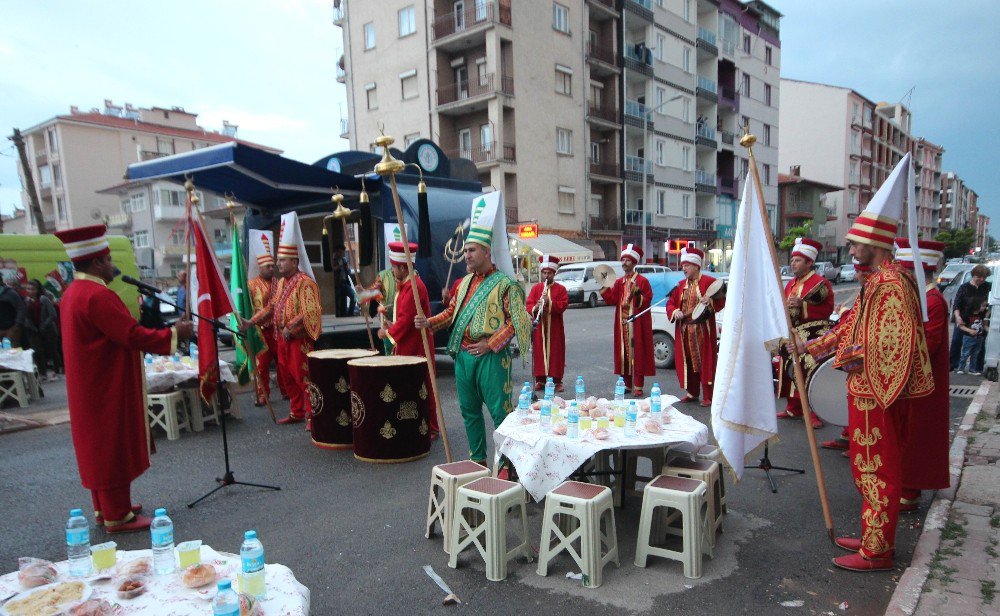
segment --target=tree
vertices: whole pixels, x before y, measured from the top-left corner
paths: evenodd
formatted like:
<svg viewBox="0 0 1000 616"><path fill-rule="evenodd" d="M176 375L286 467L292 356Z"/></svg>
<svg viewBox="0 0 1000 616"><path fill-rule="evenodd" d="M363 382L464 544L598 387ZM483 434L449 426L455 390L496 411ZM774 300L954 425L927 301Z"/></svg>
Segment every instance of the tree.
<svg viewBox="0 0 1000 616"><path fill-rule="evenodd" d="M790 251L793 247L797 238L810 236L812 231L813 221L808 219L803 225L787 229L785 237L780 242L778 246L780 250Z"/></svg>
<svg viewBox="0 0 1000 616"><path fill-rule="evenodd" d="M934 239L945 244L945 258L951 258L962 257L968 255L976 239L974 230L967 228L953 230L945 230L938 233Z"/></svg>

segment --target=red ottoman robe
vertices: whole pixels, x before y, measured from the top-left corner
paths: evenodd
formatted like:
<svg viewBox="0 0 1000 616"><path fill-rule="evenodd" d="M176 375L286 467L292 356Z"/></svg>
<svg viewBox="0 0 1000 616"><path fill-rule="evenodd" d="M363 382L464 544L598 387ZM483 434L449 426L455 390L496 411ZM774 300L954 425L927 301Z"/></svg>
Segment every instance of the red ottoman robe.
<svg viewBox="0 0 1000 616"><path fill-rule="evenodd" d="M392 314L394 318L391 326L386 330L389 339L393 345L392 355L426 357L422 339L420 332L414 325L414 319L416 315L415 304L413 298L413 286L408 279L406 282L397 282L397 291L394 298ZM437 422L436 405L431 384L427 382L428 395L428 422L431 430L435 432L439 430ZM424 315L429 317L431 313L428 290L420 278L416 277L415 281L422 309ZM428 341L433 350L434 341L432 332L428 332Z"/></svg>
<svg viewBox="0 0 1000 616"><path fill-rule="evenodd" d="M101 279L78 272L61 300L62 337L72 436L82 484L86 489L99 490L126 487L149 467L149 447L145 406L141 352L171 355L177 347L173 329L148 329L139 325L116 293L108 288Z"/></svg>
<svg viewBox="0 0 1000 616"><path fill-rule="evenodd" d="M614 370L617 375L631 375L628 366L625 344L628 344L626 327L623 323L623 307L627 307L630 300L632 305L631 314L637 314L651 305L653 294L648 279L636 272L630 281L627 275L617 279L612 287L602 292L602 297L607 304L615 306L614 349ZM655 375L655 364L652 343L652 322L651 313L647 312L633 322L634 360L634 375L641 381L642 377ZM632 294L631 299L626 296L626 285L627 281L637 293Z"/></svg>
<svg viewBox="0 0 1000 616"><path fill-rule="evenodd" d="M553 282L550 287L549 296L551 303L549 307L549 315L540 319L532 334L533 375L537 381L549 376L560 383L565 373L565 334L563 314L568 307L568 292L563 285ZM546 285L541 282L533 286L526 300L526 309L532 316ZM546 372L545 349L543 331L548 341L548 372Z"/></svg>
<svg viewBox="0 0 1000 616"><path fill-rule="evenodd" d="M698 339L700 350L699 355L701 368L699 372L703 385L713 386L715 370L718 354L716 314L725 307L725 298L713 300L712 305L713 310L707 319L697 324L686 322L678 322L675 332L675 366L681 388L696 396L698 392L692 392L688 385L692 375L688 373L688 336L682 334L683 330L688 330L690 336ZM689 314L694 306L685 306L684 295L688 288L689 282L685 277L671 292L667 302L666 313L669 317L678 309ZM699 277L693 299L700 300L707 289L716 279L704 274ZM710 389L704 392L710 394Z"/></svg>

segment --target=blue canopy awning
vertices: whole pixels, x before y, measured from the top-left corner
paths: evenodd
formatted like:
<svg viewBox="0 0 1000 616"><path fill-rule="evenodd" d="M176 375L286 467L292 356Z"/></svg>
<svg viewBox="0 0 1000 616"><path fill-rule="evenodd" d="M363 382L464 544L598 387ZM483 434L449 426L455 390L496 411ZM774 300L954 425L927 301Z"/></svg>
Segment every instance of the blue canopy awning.
<svg viewBox="0 0 1000 616"><path fill-rule="evenodd" d="M190 176L197 187L222 194L231 193L240 202L261 209L287 209L320 203L328 203L334 187L349 197L360 193L361 183L357 178L286 158L264 150L234 141L188 152L128 165L126 178L131 181L153 180L160 179L181 183L185 182L185 176Z"/></svg>

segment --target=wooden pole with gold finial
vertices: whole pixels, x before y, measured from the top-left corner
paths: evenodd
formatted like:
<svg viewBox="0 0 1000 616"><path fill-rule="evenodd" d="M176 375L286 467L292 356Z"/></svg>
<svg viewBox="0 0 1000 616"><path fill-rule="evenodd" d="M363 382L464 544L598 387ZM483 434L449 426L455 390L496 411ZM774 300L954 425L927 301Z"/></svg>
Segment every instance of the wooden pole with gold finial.
<svg viewBox="0 0 1000 616"><path fill-rule="evenodd" d="M358 254L354 249L353 243L350 238L347 220L353 212L343 205L344 196L338 193L331 196L331 201L335 204L335 208L330 217L341 220L343 233L348 252L351 256L353 268L357 274L360 285L360 270ZM374 340L371 330L371 325L369 315L367 310L367 306L361 306L361 312L365 318L366 330L370 345L370 350L376 351ZM349 278L350 274L348 271L347 275Z"/></svg>
<svg viewBox="0 0 1000 616"><path fill-rule="evenodd" d="M815 434L812 424L812 413L798 349L793 344L791 354L795 385L800 397L804 413L804 421L818 488L825 523L831 542L835 542L835 533L821 464L817 447ZM757 138L749 133L749 127L744 127L744 134L739 143L748 150L751 171L755 182L758 202L767 240L778 288L782 288L780 274L777 263L777 255L772 232L770 227L756 161L753 150ZM784 313L789 334L791 337L794 331L787 304L783 302Z"/></svg>
<svg viewBox="0 0 1000 616"><path fill-rule="evenodd" d="M197 208L199 200L195 191L195 186L191 175L185 175L186 207L185 233L186 241L186 265L185 296L185 319L191 320L191 304L192 298L190 297L191 283L191 266L192 236L191 232L192 212L192 208Z"/></svg>
<svg viewBox="0 0 1000 616"><path fill-rule="evenodd" d="M375 166L375 171L378 175L389 178L393 200L405 256L409 280L412 286L416 315L420 317L425 317L417 290L413 262L413 256L410 249L396 182L396 174L402 171L405 167L405 163L394 158L388 147L394 143L394 139L390 136L382 134L375 139L375 144L383 149L383 160ZM451 463L452 457L436 379L436 371L434 361L434 351L430 343L427 329L419 328L427 361L431 384L435 400L435 408L447 462Z"/></svg>

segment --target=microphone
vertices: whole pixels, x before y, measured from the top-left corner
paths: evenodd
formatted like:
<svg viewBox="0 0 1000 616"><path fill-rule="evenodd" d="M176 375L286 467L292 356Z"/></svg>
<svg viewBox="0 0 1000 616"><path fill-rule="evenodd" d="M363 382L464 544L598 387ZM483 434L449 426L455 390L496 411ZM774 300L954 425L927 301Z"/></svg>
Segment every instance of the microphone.
<svg viewBox="0 0 1000 616"><path fill-rule="evenodd" d="M127 275L122 275L121 280L126 283L134 286L146 293L157 294L162 293L162 290L158 288L143 282Z"/></svg>

